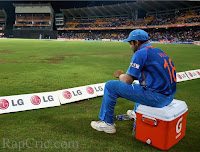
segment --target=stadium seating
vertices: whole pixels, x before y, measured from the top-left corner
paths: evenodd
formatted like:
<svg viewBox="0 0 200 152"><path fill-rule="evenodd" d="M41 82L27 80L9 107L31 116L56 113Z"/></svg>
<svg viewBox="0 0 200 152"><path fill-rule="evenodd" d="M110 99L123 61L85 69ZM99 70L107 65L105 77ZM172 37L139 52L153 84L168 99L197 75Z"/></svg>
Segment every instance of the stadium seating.
<svg viewBox="0 0 200 152"><path fill-rule="evenodd" d="M188 27L190 28L185 27L187 28L170 28L166 30L167 29L156 29L148 30L150 40L155 41L165 40L165 36L171 43L182 42L189 42L196 41L200 40L200 30L199 30L196 28ZM91 39L95 40L102 39L121 40L122 40L127 37L130 32L130 30L124 30L123 32L118 30L100 30L102 31L97 31L83 32L79 33L81 32L59 32L60 37L63 38L78 39L76 38L85 39Z"/></svg>
<svg viewBox="0 0 200 152"><path fill-rule="evenodd" d="M81 28L94 27L92 28L99 27L118 27L137 26L158 25L167 25L174 24L193 23L200 22L200 15L196 12L192 10L188 10L190 11L182 12L171 12L169 15L168 13L151 15L147 14L146 18L142 20L141 19L137 20L124 18L113 18L93 19L87 19L89 20L83 19L85 20L79 19L68 21L66 23L65 29L66 28ZM68 24L75 23L79 23L74 26L68 26Z"/></svg>
<svg viewBox="0 0 200 152"><path fill-rule="evenodd" d="M137 20L120 17L101 18L89 19L79 19L67 20L64 28L66 29L70 28L71 31L62 32L64 31L59 31L59 37L65 38L69 38L93 39L97 40L102 39L121 40L128 36L129 32L134 28L131 27L154 27L147 29L151 40L156 41L164 40L167 37L168 40L172 42L181 42L188 41L186 42L196 41L200 40L200 31L196 25L196 28L193 24L198 23L200 23L200 16L199 11L189 10L187 11L173 11L169 13L155 14L147 14L144 19L137 19ZM188 24L192 24L192 25L188 27L178 28L174 26L179 25ZM79 30L83 30L87 29L91 28L90 29L94 28L95 30L101 28L96 31L93 30L89 32L88 31L76 32ZM173 28L166 28L169 26L174 24ZM123 29L123 32L117 29L119 28ZM112 28L116 28L116 30L109 30ZM158 27L164 25L164 27L160 28Z"/></svg>
<svg viewBox="0 0 200 152"><path fill-rule="evenodd" d="M14 24L15 28L20 29L26 28L27 30L27 28L36 29L45 29L49 27L50 29L50 23L51 21L50 16L44 16L44 14L35 14L29 15L31 14L18 14L18 16L16 18L16 24Z"/></svg>

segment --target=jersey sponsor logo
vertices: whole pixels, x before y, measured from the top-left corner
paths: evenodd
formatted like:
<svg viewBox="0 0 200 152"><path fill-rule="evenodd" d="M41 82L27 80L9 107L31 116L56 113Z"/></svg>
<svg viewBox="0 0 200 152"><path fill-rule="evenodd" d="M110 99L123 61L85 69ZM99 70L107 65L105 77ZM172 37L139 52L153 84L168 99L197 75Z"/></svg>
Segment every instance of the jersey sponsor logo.
<svg viewBox="0 0 200 152"><path fill-rule="evenodd" d="M132 67L138 69L139 69L140 65L135 63L130 63L130 67Z"/></svg>

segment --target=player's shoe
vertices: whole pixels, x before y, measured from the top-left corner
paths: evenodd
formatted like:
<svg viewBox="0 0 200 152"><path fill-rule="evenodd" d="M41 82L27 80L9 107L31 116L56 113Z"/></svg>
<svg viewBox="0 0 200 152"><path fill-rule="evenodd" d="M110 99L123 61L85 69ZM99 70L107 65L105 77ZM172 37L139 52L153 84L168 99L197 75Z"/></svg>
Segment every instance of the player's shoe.
<svg viewBox="0 0 200 152"><path fill-rule="evenodd" d="M128 110L127 112L127 116L128 115L130 119L132 119L136 120L136 113L132 110Z"/></svg>
<svg viewBox="0 0 200 152"><path fill-rule="evenodd" d="M115 124L107 124L106 122L102 121L92 121L91 123L91 127L96 130L99 131L104 131L104 132L112 134L116 132Z"/></svg>

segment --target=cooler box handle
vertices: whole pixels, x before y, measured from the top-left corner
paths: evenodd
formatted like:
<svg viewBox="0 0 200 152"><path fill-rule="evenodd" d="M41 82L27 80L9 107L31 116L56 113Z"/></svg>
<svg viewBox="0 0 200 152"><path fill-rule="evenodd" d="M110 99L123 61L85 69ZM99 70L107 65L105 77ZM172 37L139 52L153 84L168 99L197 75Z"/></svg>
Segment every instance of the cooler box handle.
<svg viewBox="0 0 200 152"><path fill-rule="evenodd" d="M146 123L150 125L157 126L157 120L154 118L144 115L142 115L142 119L144 123Z"/></svg>

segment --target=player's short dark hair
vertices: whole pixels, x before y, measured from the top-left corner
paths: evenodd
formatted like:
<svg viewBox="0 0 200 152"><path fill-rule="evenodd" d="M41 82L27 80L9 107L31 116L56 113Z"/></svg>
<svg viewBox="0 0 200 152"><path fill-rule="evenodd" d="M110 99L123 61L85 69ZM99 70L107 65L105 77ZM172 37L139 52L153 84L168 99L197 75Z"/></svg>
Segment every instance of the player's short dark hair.
<svg viewBox="0 0 200 152"><path fill-rule="evenodd" d="M142 44L148 41L149 40L140 40L138 41Z"/></svg>

